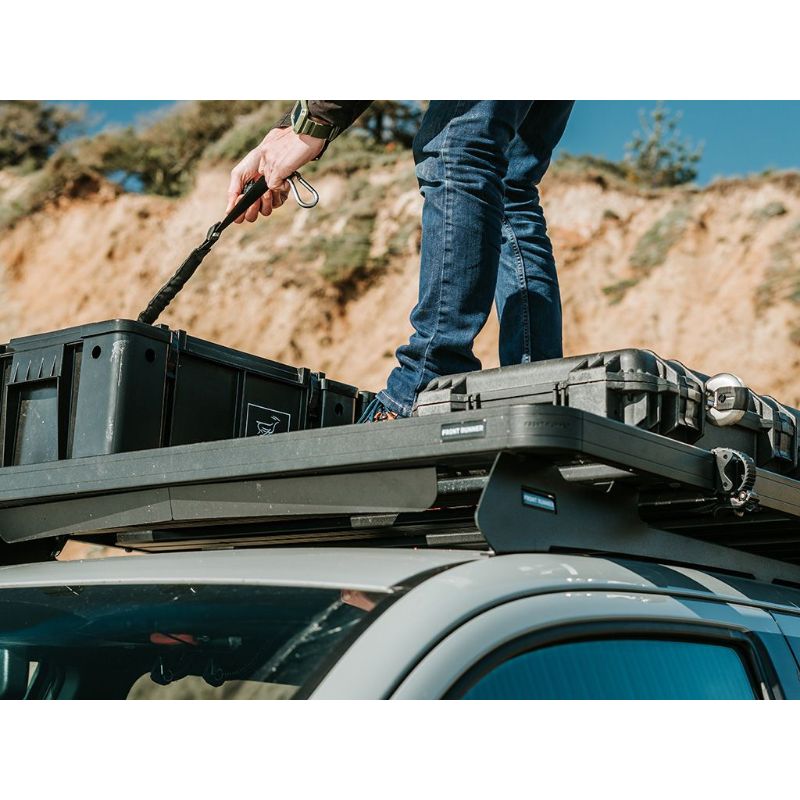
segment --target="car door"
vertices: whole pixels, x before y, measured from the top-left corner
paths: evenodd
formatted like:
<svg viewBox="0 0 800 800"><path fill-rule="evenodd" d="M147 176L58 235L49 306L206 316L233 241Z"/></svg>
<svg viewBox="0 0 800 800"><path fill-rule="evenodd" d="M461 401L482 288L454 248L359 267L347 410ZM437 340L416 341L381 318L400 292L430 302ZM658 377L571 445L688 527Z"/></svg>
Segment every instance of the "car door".
<svg viewBox="0 0 800 800"><path fill-rule="evenodd" d="M759 607L640 592L580 591L525 597L487 610L450 633L411 670L393 694L393 698L540 699L636 699L677 698L764 699L800 696L795 666L788 647L771 615Z"/></svg>
<svg viewBox="0 0 800 800"><path fill-rule="evenodd" d="M772 614L784 636L795 659L798 669L800 669L800 614L796 613L790 613L788 611L773 611Z"/></svg>

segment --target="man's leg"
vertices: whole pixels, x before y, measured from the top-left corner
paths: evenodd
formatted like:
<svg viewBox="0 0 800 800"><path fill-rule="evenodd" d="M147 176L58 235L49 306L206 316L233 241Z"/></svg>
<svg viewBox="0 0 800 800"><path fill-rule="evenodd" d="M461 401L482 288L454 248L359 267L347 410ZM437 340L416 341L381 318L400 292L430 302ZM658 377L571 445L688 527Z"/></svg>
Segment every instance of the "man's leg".
<svg viewBox="0 0 800 800"><path fill-rule="evenodd" d="M432 101L413 145L420 191L424 196L419 300L410 317L415 331L408 344L401 346L396 353L399 364L390 375L385 389L377 396L386 408L404 417L410 414L417 393L434 377L481 368L472 351L473 341L487 320L495 290L501 245L504 198L503 178L507 170L509 145L530 108L532 101Z"/></svg>
<svg viewBox="0 0 800 800"><path fill-rule="evenodd" d="M500 321L499 352L501 365L523 363L562 356L562 326L560 296L554 256L536 186L547 169L552 151L563 133L572 105L569 101L535 101L508 149L508 166L504 180L504 214L502 224L502 247L496 287L496 303Z"/></svg>

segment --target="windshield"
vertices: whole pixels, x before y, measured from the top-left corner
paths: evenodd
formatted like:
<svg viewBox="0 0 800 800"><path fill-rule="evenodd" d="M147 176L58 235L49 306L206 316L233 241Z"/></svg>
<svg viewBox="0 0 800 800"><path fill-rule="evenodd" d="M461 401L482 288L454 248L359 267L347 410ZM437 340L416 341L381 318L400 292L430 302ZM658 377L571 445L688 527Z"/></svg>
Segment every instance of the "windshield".
<svg viewBox="0 0 800 800"><path fill-rule="evenodd" d="M350 590L246 585L118 585L15 588L0 590L0 660L5 666L0 675L0 695L34 698L290 698L315 683L373 615L385 595ZM24 688L15 692L13 676L25 672Z"/></svg>

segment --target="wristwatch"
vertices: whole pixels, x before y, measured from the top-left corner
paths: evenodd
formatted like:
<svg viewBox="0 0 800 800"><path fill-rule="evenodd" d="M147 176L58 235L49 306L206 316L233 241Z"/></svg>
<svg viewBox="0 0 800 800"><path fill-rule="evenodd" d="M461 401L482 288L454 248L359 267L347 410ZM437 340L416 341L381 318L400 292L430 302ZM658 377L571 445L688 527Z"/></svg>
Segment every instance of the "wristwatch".
<svg viewBox="0 0 800 800"><path fill-rule="evenodd" d="M335 138L341 130L337 127L326 123L317 122L311 119L308 107L308 101L304 100L298 100L293 109L290 116L293 129L297 134L306 134L315 138L319 138L329 142Z"/></svg>

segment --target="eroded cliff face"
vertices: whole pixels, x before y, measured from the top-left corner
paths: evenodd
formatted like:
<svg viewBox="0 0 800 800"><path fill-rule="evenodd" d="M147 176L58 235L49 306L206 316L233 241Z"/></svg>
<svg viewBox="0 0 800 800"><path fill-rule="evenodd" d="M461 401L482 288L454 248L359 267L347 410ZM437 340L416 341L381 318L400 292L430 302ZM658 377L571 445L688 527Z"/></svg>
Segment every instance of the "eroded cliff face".
<svg viewBox="0 0 800 800"><path fill-rule="evenodd" d="M734 371L760 393L768 393L791 405L800 404L800 174L787 174L717 183L703 190L678 189L646 193L596 174L553 170L541 190L561 274L566 354L576 354L623 347L644 347L704 372ZM416 191L410 159L344 176L320 174L314 179L323 198L318 208L308 212L289 203L271 218L229 229L184 291L159 321L193 334L274 359L327 372L333 378L378 389L393 365L393 349L409 336L408 314L416 299L421 199ZM224 211L227 168L209 166L200 172L193 192L179 200L102 191L88 198L66 201L22 220L0 235L0 340L114 317L133 317ZM475 346L486 367L496 365L496 321L492 318ZM340 280L351 252L360 263L349 281Z"/></svg>

